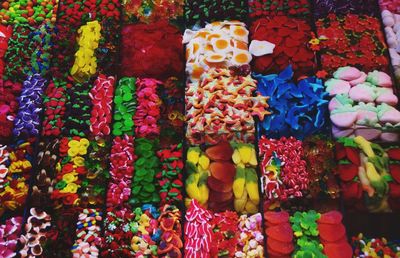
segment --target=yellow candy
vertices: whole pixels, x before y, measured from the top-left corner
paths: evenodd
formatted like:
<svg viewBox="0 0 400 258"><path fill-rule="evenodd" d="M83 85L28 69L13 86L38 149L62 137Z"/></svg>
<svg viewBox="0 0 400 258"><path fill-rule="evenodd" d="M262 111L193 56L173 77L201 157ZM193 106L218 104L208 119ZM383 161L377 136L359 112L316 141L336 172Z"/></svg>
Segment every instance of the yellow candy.
<svg viewBox="0 0 400 258"><path fill-rule="evenodd" d="M77 167L83 166L85 162L85 159L84 158L79 156L75 156L72 160Z"/></svg>
<svg viewBox="0 0 400 258"><path fill-rule="evenodd" d="M79 156L80 155L86 155L87 153L87 148L82 146L78 149Z"/></svg>
<svg viewBox="0 0 400 258"><path fill-rule="evenodd" d="M81 146L83 146L87 148L88 147L90 143L88 139L84 138L81 138L79 144L80 142Z"/></svg>
<svg viewBox="0 0 400 258"><path fill-rule="evenodd" d="M80 142L76 140L71 140L70 142L69 140L68 146L71 148L78 147L80 144Z"/></svg>
<svg viewBox="0 0 400 258"><path fill-rule="evenodd" d="M75 157L78 153L78 150L75 148L70 148L68 151L68 155L71 157Z"/></svg>
<svg viewBox="0 0 400 258"><path fill-rule="evenodd" d="M60 193L76 193L78 189L81 186L76 185L78 184L72 183L68 183L66 187L64 189L60 190Z"/></svg>
<svg viewBox="0 0 400 258"><path fill-rule="evenodd" d="M74 182L78 179L77 177L72 174L74 173L69 173L64 175L63 176L63 182L64 180L67 184L70 183Z"/></svg>

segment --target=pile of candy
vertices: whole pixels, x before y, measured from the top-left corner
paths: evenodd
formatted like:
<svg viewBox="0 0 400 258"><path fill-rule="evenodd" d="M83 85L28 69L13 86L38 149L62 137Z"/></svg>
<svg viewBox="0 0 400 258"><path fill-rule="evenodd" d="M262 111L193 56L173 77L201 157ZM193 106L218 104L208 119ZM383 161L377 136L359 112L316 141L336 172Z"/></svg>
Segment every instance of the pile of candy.
<svg viewBox="0 0 400 258"><path fill-rule="evenodd" d="M362 72L354 67L341 67L333 73L333 77L325 82L326 90L332 98L329 103L330 117L333 125L332 132L334 137L363 136L369 140L378 139L385 141L395 142L399 140L399 134L387 130L398 128L400 121L400 111L395 108L398 102L398 97L394 94L392 81L389 75L383 72L377 71L366 73Z"/></svg>
<svg viewBox="0 0 400 258"><path fill-rule="evenodd" d="M81 0L2 0L0 4L0 257L221 257L262 258L266 254L271 257L324 257L343 258L375 256L395 257L400 250L383 240L368 241L359 237L352 251L345 232L353 234L358 223L371 232L374 225L362 223L375 220L382 212L398 212L400 208L400 177L398 88L400 65L399 28L400 2L393 0L213 0ZM388 214L390 227L378 223L384 236L396 236L397 222Z"/></svg>
<svg viewBox="0 0 400 258"><path fill-rule="evenodd" d="M343 197L345 204L360 210L364 210L368 209L372 212L383 212L393 210L399 210L400 182L399 178L400 170L399 162L400 158L400 147L396 145L391 146L385 150L382 146L371 142L360 136L353 138L339 138L336 144L336 152L335 154L338 165L337 172L341 181L340 185L342 189Z"/></svg>

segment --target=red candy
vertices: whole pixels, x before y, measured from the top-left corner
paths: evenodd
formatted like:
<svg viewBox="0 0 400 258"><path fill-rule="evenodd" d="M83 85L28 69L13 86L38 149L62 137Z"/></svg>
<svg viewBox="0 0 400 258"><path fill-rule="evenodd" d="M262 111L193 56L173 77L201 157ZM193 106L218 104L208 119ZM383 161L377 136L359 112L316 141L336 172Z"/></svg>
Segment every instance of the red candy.
<svg viewBox="0 0 400 258"><path fill-rule="evenodd" d="M105 75L99 75L95 82L94 86L91 90L89 95L92 101L93 107L90 120L90 129L91 133L95 136L106 136L110 134L111 130L110 125L112 118L112 107L115 79L113 76L106 77Z"/></svg>

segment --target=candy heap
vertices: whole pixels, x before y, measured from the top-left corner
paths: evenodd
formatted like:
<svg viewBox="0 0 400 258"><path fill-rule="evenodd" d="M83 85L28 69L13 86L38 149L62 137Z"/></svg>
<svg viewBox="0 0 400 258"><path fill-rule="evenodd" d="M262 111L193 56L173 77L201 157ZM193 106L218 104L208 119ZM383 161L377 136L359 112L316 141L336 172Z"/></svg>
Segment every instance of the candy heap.
<svg viewBox="0 0 400 258"><path fill-rule="evenodd" d="M30 76L24 82L20 97L18 98L19 104L19 109L16 117L14 121L13 135L16 137L35 137L39 135L40 119L39 115L40 115L42 100L41 96L43 93L47 81L38 74L34 75Z"/></svg>
<svg viewBox="0 0 400 258"><path fill-rule="evenodd" d="M399 167L398 162L400 160L399 151L399 146L392 146L386 151L379 145L371 142L360 136L353 138L339 138L336 144L336 159L338 164L337 172L341 181L341 186L344 200L346 205L362 210L368 209L372 212L381 212L390 211L391 209L398 210L400 207L398 200L400 193Z"/></svg>
<svg viewBox="0 0 400 258"><path fill-rule="evenodd" d="M316 22L319 44L321 55L322 68L331 73L342 66L357 66L368 72L377 69L384 71L388 71L388 59L385 52L386 48L384 41L384 36L380 29L381 24L378 19L369 16L353 14L348 14L342 18L332 13L320 19ZM364 6L363 3L358 6Z"/></svg>
<svg viewBox="0 0 400 258"><path fill-rule="evenodd" d="M203 144L201 143L215 144L220 140L234 140L244 142L249 142L253 141L255 132L253 115L258 117L262 120L269 112L266 110L268 97L251 97L256 88L256 82L248 75L243 76L234 73L227 69L220 69L212 69L203 75L200 81L188 84L186 91L186 104L187 127L186 138L190 144Z"/></svg>
<svg viewBox="0 0 400 258"><path fill-rule="evenodd" d="M50 21L55 22L57 13L58 0L27 1L22 0L17 0L13 1L4 1L0 8L0 21L4 24L9 24L28 23L31 25L39 24Z"/></svg>
<svg viewBox="0 0 400 258"><path fill-rule="evenodd" d="M80 82L84 82L96 73L97 66L96 59L94 55L94 52L98 46L101 35L101 27L97 20L92 22L89 22L78 30L79 35L78 42L79 48L75 55L75 62L72 67L70 72L75 81Z"/></svg>
<svg viewBox="0 0 400 258"><path fill-rule="evenodd" d="M76 230L77 237L71 251L72 253L72 257L83 257L87 256L98 257L99 253L99 250L97 246L101 240L100 236L100 231L101 229L99 224L102 220L102 213L94 209L84 209L79 215Z"/></svg>
<svg viewBox="0 0 400 258"><path fill-rule="evenodd" d="M116 207L121 206L129 200L131 192L131 180L133 175L134 169L134 159L135 161L137 156L133 155L134 151L134 140L132 136L125 135L124 137L118 137L114 138L111 150L110 161L110 180L108 188L106 205L109 207Z"/></svg>
<svg viewBox="0 0 400 258"><path fill-rule="evenodd" d="M352 257L352 250L346 238L346 232L342 222L342 216L340 212L336 211L332 211L321 214L313 210L303 212L296 212L291 216L285 211L269 211L265 212L264 217L266 221L267 249L268 254L274 257L289 256L302 257L315 255L318 257L325 257L334 258L338 257L348 258Z"/></svg>
<svg viewBox="0 0 400 258"><path fill-rule="evenodd" d="M33 152L32 139L26 141L20 140L16 141L16 143L9 146L7 150L3 147L0 152L1 156L0 157L4 163L2 164L7 164L8 169L4 166L2 167L1 176L2 178L0 186L0 217L7 211L16 211L18 214L23 209L28 195L29 185L29 180L31 176L32 163L33 159Z"/></svg>
<svg viewBox="0 0 400 258"><path fill-rule="evenodd" d="M295 17L302 18L307 17L310 13L310 5L309 1L305 0L274 0L270 1L254 0L250 0L249 3L250 11L250 15L249 13L250 18L270 17L277 16L286 15L290 17Z"/></svg>
<svg viewBox="0 0 400 258"><path fill-rule="evenodd" d="M400 10L396 10L395 5L385 5L385 1L380 1L382 11L381 13L383 25L385 26L385 31L389 52L391 59L391 63L394 69L394 72L397 80L400 80L400 46L399 42L400 28L399 23L400 25Z"/></svg>
<svg viewBox="0 0 400 258"><path fill-rule="evenodd" d="M121 71L123 76L162 79L166 79L171 76L181 76L183 68L183 54L182 37L177 28L166 21L161 20L150 24L130 24L123 27L122 32L122 50ZM139 63L131 60L141 60Z"/></svg>
<svg viewBox="0 0 400 258"><path fill-rule="evenodd" d="M257 213L259 201L258 183L258 177L254 168L257 164L256 153L253 145L249 144L240 144L224 142L221 142L216 145L207 147L204 153L199 147L192 147L188 149L186 166L189 175L185 183L188 196L186 204L192 199L196 199L202 206L207 207L212 210L221 212L228 209L232 209L232 204L237 212Z"/></svg>
<svg viewBox="0 0 400 258"><path fill-rule="evenodd" d="M387 130L397 126L400 122L400 112L395 107L398 102L398 98L393 92L393 86L391 78L388 74L376 70L367 74L353 67L340 67L333 75L333 77L325 82L326 90L332 98L329 103L330 117L333 124L332 130L334 137L363 136L369 140L376 139L380 139L384 141L397 141L399 138L399 134L395 132L386 132Z"/></svg>
<svg viewBox="0 0 400 258"><path fill-rule="evenodd" d="M304 75L311 75L315 67L314 54L309 45L309 41L311 40L311 29L307 22L303 20L294 18L289 18L285 16L276 16L272 18L262 18L253 22L250 30L251 40L266 41L274 44L275 48L273 50L272 54L263 56L256 56L252 68L255 72L268 74L271 73L278 73L290 64L292 65L297 77Z"/></svg>
<svg viewBox="0 0 400 258"><path fill-rule="evenodd" d="M237 0L221 0L217 1L205 0L189 0L185 2L184 10L186 22L188 26L192 26L196 24L204 25L204 23L209 22L217 21L222 19L231 20L236 21L234 20L244 21L246 20L247 12L247 1Z"/></svg>
<svg viewBox="0 0 400 258"><path fill-rule="evenodd" d="M136 79L134 78L124 77L119 80L118 85L115 91L114 104L115 105L114 112L113 135L117 136L121 136L123 134L132 135L134 131L133 129L134 125L133 117L135 116L136 108Z"/></svg>
<svg viewBox="0 0 400 258"><path fill-rule="evenodd" d="M262 231L262 215L259 213L252 215L240 215L238 223L239 237L238 241L237 250L234 257L264 257L264 247L263 249L264 237Z"/></svg>
<svg viewBox="0 0 400 258"><path fill-rule="evenodd" d="M358 257L364 257L368 256L375 257L396 257L400 255L400 248L399 243L391 242L384 238L369 238L365 237L361 232L358 236L352 238L352 243L354 251L354 255Z"/></svg>
<svg viewBox="0 0 400 258"><path fill-rule="evenodd" d="M19 252L22 257L40 257L43 253L43 245L46 241L48 232L51 225L51 216L45 212L32 207L30 210L30 214L25 225L25 234L21 236L20 242L23 246Z"/></svg>
<svg viewBox="0 0 400 258"><path fill-rule="evenodd" d="M162 232L160 237L160 241L158 245L158 252L157 250L158 257L180 257L182 254L183 243L181 239L182 233L182 217L181 213L177 207L169 204L163 206L160 210L160 215L158 221L160 228Z"/></svg>
<svg viewBox="0 0 400 258"><path fill-rule="evenodd" d="M279 139L269 139L264 136L259 140L259 147L261 158L261 177L261 188L264 195L265 204L264 205L268 207L278 200L285 201L285 200L297 197L303 197L305 190L307 192L310 181L308 172L306 168L306 163L303 157L303 153L302 142L292 137L288 138L283 137Z"/></svg>
<svg viewBox="0 0 400 258"><path fill-rule="evenodd" d="M107 77L103 75L99 75L99 76L94 83L95 85L91 90L89 95L92 101L93 108L91 112L90 125L90 130L92 135L99 136L105 136L109 135L111 131L110 126L111 121L112 117L112 106L115 78L112 76Z"/></svg>
<svg viewBox="0 0 400 258"><path fill-rule="evenodd" d="M124 20L133 21L138 20L142 22L153 22L158 20L179 19L183 14L184 0L173 0L159 1L155 2L147 0L138 2L133 0L126 0L123 5L124 9Z"/></svg>
<svg viewBox="0 0 400 258"><path fill-rule="evenodd" d="M14 120L17 114L18 108L19 103L17 98L20 94L22 87L20 83L14 83L10 81L4 81L0 78L0 93L1 91L0 100L0 141L4 141L12 135L12 131L14 123Z"/></svg>
<svg viewBox="0 0 400 258"><path fill-rule="evenodd" d="M2 224L0 224L0 255L3 257L11 257L15 256L17 246L19 238L21 231L23 218L21 217L13 217L8 219Z"/></svg>
<svg viewBox="0 0 400 258"><path fill-rule="evenodd" d="M8 48L8 41L11 36L12 32L12 28L13 27L9 26L0 25L0 78L4 77L3 76L5 64L4 60L4 56Z"/></svg>
<svg viewBox="0 0 400 258"><path fill-rule="evenodd" d="M322 81L315 77L308 77L301 80L296 85L293 81L293 71L290 65L278 75L268 75L264 76L260 74L255 74L254 78L258 81L257 90L263 96L270 96L268 103L270 106L271 115L267 116L260 125L262 133L269 137L274 138L295 136L298 140L313 134L323 132L327 126L325 119L327 115L328 107L327 93L325 92Z"/></svg>
<svg viewBox="0 0 400 258"><path fill-rule="evenodd" d="M202 74L211 68L227 68L231 66L239 66L249 64L252 58L252 57L248 51L248 36L249 32L246 28L244 22L224 21L222 22L214 22L205 26L206 27L199 30L186 30L183 39L183 43L186 44L186 70L189 80L193 82L199 80ZM247 75L245 71L243 75Z"/></svg>

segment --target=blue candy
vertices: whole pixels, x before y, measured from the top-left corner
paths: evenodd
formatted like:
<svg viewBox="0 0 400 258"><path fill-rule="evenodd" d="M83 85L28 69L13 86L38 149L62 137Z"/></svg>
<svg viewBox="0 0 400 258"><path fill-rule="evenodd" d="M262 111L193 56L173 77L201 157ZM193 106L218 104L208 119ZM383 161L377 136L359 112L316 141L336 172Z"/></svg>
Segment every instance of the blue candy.
<svg viewBox="0 0 400 258"><path fill-rule="evenodd" d="M300 140L310 135L326 131L328 120L328 93L326 93L321 79L314 77L308 77L299 81L297 84L293 80L293 71L290 65L279 74L264 75L258 74L253 74L254 78L258 81L257 89L260 94L264 96L271 96L268 102L272 114L259 123L258 129L259 135L263 134L270 138L276 138L293 136Z"/></svg>

